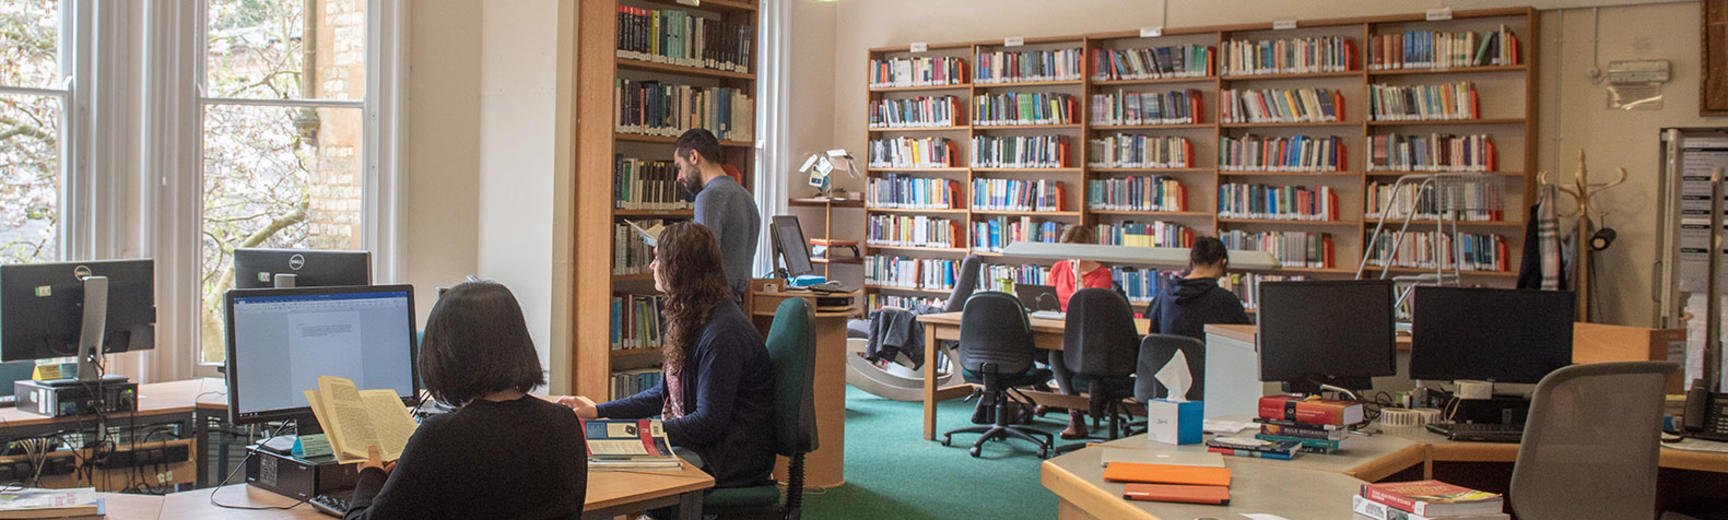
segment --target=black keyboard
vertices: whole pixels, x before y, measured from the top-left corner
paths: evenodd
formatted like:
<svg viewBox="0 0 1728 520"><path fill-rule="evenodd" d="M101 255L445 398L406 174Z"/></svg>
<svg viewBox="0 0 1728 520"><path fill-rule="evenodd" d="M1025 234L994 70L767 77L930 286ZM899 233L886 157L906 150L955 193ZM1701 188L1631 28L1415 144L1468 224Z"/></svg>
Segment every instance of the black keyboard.
<svg viewBox="0 0 1728 520"><path fill-rule="evenodd" d="M315 510L326 515L340 518L344 517L349 505L349 501L351 497L351 489L328 494L320 494L313 497L308 502Z"/></svg>
<svg viewBox="0 0 1728 520"><path fill-rule="evenodd" d="M1442 422L1426 425L1427 429L1435 433L1445 435L1449 440L1460 441L1485 442L1499 442L1516 443L1521 441L1523 432L1523 425L1484 424L1478 423L1458 423Z"/></svg>

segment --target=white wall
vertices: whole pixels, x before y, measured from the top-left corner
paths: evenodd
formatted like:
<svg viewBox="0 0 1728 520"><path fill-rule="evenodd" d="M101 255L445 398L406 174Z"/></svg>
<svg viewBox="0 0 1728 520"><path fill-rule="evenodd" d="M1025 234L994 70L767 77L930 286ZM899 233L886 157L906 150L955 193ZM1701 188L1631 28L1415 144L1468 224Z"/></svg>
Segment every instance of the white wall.
<svg viewBox="0 0 1728 520"><path fill-rule="evenodd" d="M453 286L478 270L479 225L478 190L480 110L481 4L478 0L445 0L415 3L411 11L410 58L408 78L408 163L400 176L405 197L403 227L406 280L418 288L416 306L422 326L436 298L436 288Z"/></svg>

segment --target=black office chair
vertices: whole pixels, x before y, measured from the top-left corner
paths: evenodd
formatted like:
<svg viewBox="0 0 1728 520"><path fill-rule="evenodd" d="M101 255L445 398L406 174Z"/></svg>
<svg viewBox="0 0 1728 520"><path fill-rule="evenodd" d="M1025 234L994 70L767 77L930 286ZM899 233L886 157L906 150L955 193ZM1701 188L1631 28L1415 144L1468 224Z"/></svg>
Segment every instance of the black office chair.
<svg viewBox="0 0 1728 520"><path fill-rule="evenodd" d="M1156 380L1155 374L1171 361L1178 350L1184 354L1191 376L1191 385L1183 398L1193 401L1202 401L1204 395L1205 345L1202 341L1188 336L1165 334L1148 334L1141 341L1136 363L1133 395L1136 401L1143 404L1157 398L1171 398L1170 390ZM1127 428L1132 432L1145 429L1145 422L1134 422Z"/></svg>
<svg viewBox="0 0 1728 520"><path fill-rule="evenodd" d="M963 306L959 355L963 377L967 382L982 385L985 396L995 401L994 424L960 428L943 433L943 445L950 446L953 435L959 433L982 433L969 451L973 457L979 457L982 445L988 440L1012 437L1026 440L1036 444L1040 458L1047 457L1055 439L1052 434L1012 423L1007 403L1013 388L1048 381L1052 375L1049 370L1034 367L1033 361L1035 350L1033 336L1025 311L1018 299L1004 292L988 291L972 295Z"/></svg>
<svg viewBox="0 0 1728 520"><path fill-rule="evenodd" d="M1066 316L1062 359L1066 368L1073 376L1071 384L1075 390L1085 388L1089 396L1089 413L1094 418L1109 414L1110 432L1108 439L1118 439L1121 430L1120 401L1132 395L1137 353L1141 344L1133 319L1133 312L1127 300L1111 289L1087 288L1075 292L1069 299Z"/></svg>

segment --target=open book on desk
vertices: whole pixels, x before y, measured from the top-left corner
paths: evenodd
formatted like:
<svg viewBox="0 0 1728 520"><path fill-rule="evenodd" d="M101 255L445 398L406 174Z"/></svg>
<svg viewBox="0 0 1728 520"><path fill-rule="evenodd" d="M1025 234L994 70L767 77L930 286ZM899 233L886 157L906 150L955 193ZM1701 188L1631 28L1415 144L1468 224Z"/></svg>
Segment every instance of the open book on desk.
<svg viewBox="0 0 1728 520"><path fill-rule="evenodd" d="M384 461L399 459L406 444L418 425L393 389L358 390L352 380L331 376L319 376L319 389L305 391L306 397L332 448L337 461L341 463L355 463L367 460L369 446L377 445Z"/></svg>
<svg viewBox="0 0 1728 520"><path fill-rule="evenodd" d="M657 419L582 419L588 452L588 466L590 470L629 469L679 469L682 460L672 452L661 421Z"/></svg>

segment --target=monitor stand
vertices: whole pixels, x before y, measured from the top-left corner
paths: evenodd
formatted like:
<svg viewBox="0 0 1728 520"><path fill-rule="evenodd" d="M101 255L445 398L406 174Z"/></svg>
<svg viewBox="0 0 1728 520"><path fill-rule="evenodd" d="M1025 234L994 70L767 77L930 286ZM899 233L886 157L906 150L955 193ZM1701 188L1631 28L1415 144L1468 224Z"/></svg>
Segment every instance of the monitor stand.
<svg viewBox="0 0 1728 520"><path fill-rule="evenodd" d="M38 381L42 386L60 388L82 385L102 385L126 383L129 378L119 375L98 375L97 357L101 355L102 347L105 341L106 321L108 305L108 277L93 275L82 278L83 285L81 327L77 350L77 374L75 378L69 378Z"/></svg>

